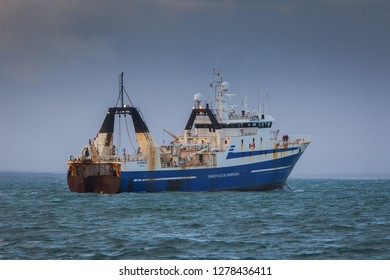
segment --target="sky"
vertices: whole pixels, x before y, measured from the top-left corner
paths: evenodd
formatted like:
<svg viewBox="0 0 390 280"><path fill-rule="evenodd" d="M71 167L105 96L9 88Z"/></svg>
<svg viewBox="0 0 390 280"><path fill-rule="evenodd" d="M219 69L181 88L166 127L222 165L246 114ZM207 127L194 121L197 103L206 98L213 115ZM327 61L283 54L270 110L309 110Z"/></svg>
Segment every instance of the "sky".
<svg viewBox="0 0 390 280"><path fill-rule="evenodd" d="M257 108L258 99L267 100L267 110L275 119L274 128L290 135L311 135L312 142L296 166L293 175L348 174L359 176L366 174L390 174L390 153L386 147L390 137L389 121L390 87L390 2L385 0L158 0L0 0L0 171L66 172L66 162L70 155L77 155L99 129L108 108L115 105L118 93L118 75L124 71L126 90L135 106L139 107L154 137L159 144L171 139L162 129L180 134L184 128L193 105L193 95L200 91L207 99L211 94L210 84L214 67L220 69L224 80L229 82L231 91L238 94L235 103L240 104L243 97L248 96L251 108Z"/></svg>

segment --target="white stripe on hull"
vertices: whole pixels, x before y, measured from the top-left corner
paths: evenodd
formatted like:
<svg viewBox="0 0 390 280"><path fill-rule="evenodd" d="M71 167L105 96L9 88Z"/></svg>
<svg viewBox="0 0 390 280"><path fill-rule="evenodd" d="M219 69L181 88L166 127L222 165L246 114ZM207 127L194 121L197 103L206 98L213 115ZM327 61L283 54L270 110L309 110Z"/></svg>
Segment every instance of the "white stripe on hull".
<svg viewBox="0 0 390 280"><path fill-rule="evenodd" d="M159 181L176 180L183 180L192 179L196 179L196 176L186 176L184 177L175 177L159 178L152 178L138 179L134 179L133 182L137 182L154 181Z"/></svg>
<svg viewBox="0 0 390 280"><path fill-rule="evenodd" d="M252 170L251 173L257 173L261 172L274 171L286 169L290 168L292 166L285 166L281 167L273 168L264 169L256 170Z"/></svg>

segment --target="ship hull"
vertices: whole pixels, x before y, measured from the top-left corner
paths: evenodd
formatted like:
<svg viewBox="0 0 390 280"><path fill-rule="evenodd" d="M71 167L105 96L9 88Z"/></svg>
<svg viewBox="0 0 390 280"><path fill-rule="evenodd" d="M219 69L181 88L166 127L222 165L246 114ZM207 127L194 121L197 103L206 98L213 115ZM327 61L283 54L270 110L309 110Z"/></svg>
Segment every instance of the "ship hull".
<svg viewBox="0 0 390 280"><path fill-rule="evenodd" d="M215 168L201 168L170 170L136 171L122 171L120 181L120 192L151 192L174 191L190 192L205 191L264 191L283 187L289 175L302 153L293 155L273 160L237 166Z"/></svg>
<svg viewBox="0 0 390 280"><path fill-rule="evenodd" d="M114 194L120 192L120 166L116 163L107 163L103 164L97 163L93 163L89 161L84 163L76 162L70 162L68 168L67 181L69 188L72 192L85 193L90 192L95 193L99 193Z"/></svg>
<svg viewBox="0 0 390 280"><path fill-rule="evenodd" d="M78 176L68 176L67 181L69 187L72 192L84 193L88 192L97 193L114 194L120 192L120 178L112 176L92 176L85 178Z"/></svg>

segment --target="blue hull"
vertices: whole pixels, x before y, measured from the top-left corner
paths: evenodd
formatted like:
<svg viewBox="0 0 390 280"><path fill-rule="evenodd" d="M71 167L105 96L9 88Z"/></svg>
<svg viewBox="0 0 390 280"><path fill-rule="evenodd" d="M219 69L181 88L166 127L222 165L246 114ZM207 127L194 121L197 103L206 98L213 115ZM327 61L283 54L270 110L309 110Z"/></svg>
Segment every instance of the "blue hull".
<svg viewBox="0 0 390 280"><path fill-rule="evenodd" d="M283 187L294 166L303 153L300 153L286 157L263 162L237 166L218 168L186 169L149 171L122 171L121 175L120 192L150 192L173 191L195 192L196 191L263 191Z"/></svg>

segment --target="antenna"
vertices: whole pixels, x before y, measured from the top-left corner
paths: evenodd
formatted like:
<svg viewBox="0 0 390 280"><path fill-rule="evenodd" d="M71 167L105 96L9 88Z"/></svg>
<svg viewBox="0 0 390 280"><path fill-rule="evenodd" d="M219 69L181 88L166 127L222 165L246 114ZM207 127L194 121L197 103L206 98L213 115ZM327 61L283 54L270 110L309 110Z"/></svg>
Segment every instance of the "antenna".
<svg viewBox="0 0 390 280"><path fill-rule="evenodd" d="M124 102L124 96L125 94L132 107L134 107L124 87L123 79L124 75L123 71L119 76L119 94L118 99L116 103L116 107L118 107L119 100L120 102L120 106L121 108L125 108L126 106Z"/></svg>
<svg viewBox="0 0 390 280"><path fill-rule="evenodd" d="M124 105L123 94L124 90L123 81L123 77L124 73L122 72L119 78L119 92L121 100L121 106L123 109Z"/></svg>
<svg viewBox="0 0 390 280"><path fill-rule="evenodd" d="M243 109L245 112L245 114L248 110L248 96L245 96L243 100L242 101Z"/></svg>
<svg viewBox="0 0 390 280"><path fill-rule="evenodd" d="M220 72L220 70L214 68L213 71L213 82L215 93L216 98L217 108L218 115L221 120L223 119L223 95L222 90L223 92L222 83L222 78Z"/></svg>

